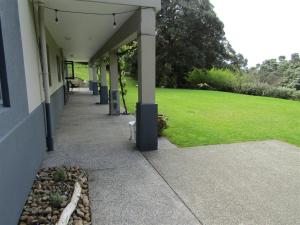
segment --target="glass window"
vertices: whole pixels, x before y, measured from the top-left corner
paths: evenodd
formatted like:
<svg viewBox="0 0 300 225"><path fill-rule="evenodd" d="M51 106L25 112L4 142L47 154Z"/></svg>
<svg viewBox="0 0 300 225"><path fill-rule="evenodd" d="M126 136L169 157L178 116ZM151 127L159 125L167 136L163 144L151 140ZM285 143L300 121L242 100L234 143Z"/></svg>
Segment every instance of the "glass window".
<svg viewBox="0 0 300 225"><path fill-rule="evenodd" d="M10 105L9 93L8 86L6 70L6 66L4 50L4 45L3 41L1 23L1 19L0 21L0 104L6 107L9 107Z"/></svg>
<svg viewBox="0 0 300 225"><path fill-rule="evenodd" d="M57 64L57 68L58 82L61 82L62 78L61 67L61 62L59 57L57 56L56 55Z"/></svg>
<svg viewBox="0 0 300 225"><path fill-rule="evenodd" d="M2 90L1 85L2 87L1 82L1 75L0 78L0 102L1 106L3 103Z"/></svg>

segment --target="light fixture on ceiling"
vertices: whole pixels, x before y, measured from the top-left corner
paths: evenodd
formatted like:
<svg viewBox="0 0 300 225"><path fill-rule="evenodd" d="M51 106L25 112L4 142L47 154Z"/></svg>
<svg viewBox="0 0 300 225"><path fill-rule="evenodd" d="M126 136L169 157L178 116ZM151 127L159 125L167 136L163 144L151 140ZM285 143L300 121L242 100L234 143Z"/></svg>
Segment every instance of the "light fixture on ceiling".
<svg viewBox="0 0 300 225"><path fill-rule="evenodd" d="M58 18L58 11L59 10L55 9L55 22L57 25L59 21Z"/></svg>
<svg viewBox="0 0 300 225"><path fill-rule="evenodd" d="M114 19L113 26L114 29L117 27L116 20L115 14L116 15L115 13L111 14L113 15L113 21Z"/></svg>
<svg viewBox="0 0 300 225"><path fill-rule="evenodd" d="M72 38L70 36L66 36L63 38L67 41L70 41Z"/></svg>

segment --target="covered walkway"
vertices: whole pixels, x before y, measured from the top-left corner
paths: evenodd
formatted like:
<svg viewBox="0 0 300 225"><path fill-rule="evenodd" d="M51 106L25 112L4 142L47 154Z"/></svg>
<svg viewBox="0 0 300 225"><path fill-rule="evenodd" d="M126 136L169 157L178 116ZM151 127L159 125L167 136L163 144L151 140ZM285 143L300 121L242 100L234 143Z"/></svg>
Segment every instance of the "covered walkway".
<svg viewBox="0 0 300 225"><path fill-rule="evenodd" d="M48 152L43 163L42 167L68 165L76 165L88 170L89 174L90 196L92 203L92 225L135 225L139 224L148 225L153 225L162 224L166 225L199 224L197 220L189 210L162 178L138 150L135 150L135 144L128 141L129 133L128 122L135 118L132 116L108 116L109 108L107 105L98 105L99 97L92 96L90 92L78 92L71 95L69 104L65 108L57 129L55 139L55 151Z"/></svg>

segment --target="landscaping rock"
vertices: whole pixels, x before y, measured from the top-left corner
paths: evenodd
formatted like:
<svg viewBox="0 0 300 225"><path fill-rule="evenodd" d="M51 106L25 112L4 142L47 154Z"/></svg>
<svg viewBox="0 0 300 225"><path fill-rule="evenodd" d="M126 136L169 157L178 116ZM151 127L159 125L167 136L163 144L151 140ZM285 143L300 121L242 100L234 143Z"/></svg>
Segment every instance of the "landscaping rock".
<svg viewBox="0 0 300 225"><path fill-rule="evenodd" d="M33 225L39 224L55 225L58 221L61 214L64 209L70 201L72 195L74 190L75 181L80 183L82 189L81 196L76 209L74 213L72 214L68 224L71 225L91 225L90 207L90 203L88 195L88 177L86 172L78 167L64 167L60 168L54 167L50 168L41 169L36 176L36 180L33 184L32 191L29 195L20 218L19 225ZM66 174L63 176L60 174Z"/></svg>

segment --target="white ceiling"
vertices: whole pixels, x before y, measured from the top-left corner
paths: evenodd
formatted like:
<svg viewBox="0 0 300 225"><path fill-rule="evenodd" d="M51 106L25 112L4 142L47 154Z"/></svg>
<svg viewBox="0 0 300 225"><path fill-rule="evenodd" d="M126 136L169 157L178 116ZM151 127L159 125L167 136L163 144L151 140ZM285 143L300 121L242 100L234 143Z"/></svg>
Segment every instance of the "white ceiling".
<svg viewBox="0 0 300 225"><path fill-rule="evenodd" d="M133 13L133 12L126 14L116 15L117 28L113 29L113 15L106 16L88 15L64 13L65 12L58 12L58 17L59 21L56 25L55 18L55 12L52 10L45 9L45 20L47 28L56 42L62 49L67 60L86 62L96 53L99 48L103 46L106 42ZM139 8L136 6L120 5L94 2L67 0L47 0L45 6L61 10L76 11L93 13L110 14L114 13L135 10Z"/></svg>

